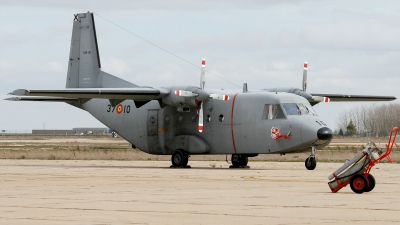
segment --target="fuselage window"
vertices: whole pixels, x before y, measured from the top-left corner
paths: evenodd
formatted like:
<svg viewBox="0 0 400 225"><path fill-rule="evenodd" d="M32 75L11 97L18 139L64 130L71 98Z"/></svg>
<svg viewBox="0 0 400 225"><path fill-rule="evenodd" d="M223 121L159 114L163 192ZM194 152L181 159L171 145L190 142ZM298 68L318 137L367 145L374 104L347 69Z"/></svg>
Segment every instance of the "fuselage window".
<svg viewBox="0 0 400 225"><path fill-rule="evenodd" d="M283 103L282 105L285 110L287 115L301 115L301 112L297 104L295 103Z"/></svg>
<svg viewBox="0 0 400 225"><path fill-rule="evenodd" d="M264 120L281 119L286 119L285 115L282 110L281 105L277 104L266 104L264 107L263 118Z"/></svg>

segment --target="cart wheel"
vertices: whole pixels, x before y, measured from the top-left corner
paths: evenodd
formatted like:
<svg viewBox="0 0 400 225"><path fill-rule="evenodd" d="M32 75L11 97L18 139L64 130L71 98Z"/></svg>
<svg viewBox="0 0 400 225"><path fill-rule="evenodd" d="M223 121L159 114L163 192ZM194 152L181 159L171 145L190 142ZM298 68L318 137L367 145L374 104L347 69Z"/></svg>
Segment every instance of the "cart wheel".
<svg viewBox="0 0 400 225"><path fill-rule="evenodd" d="M356 193L360 194L364 192L368 189L368 182L367 178L360 174L358 174L353 176L350 182L350 186L352 190Z"/></svg>
<svg viewBox="0 0 400 225"><path fill-rule="evenodd" d="M369 192L373 190L375 186L375 178L371 175L373 174L369 174L367 178L368 182L368 187L366 191L365 189L365 192Z"/></svg>

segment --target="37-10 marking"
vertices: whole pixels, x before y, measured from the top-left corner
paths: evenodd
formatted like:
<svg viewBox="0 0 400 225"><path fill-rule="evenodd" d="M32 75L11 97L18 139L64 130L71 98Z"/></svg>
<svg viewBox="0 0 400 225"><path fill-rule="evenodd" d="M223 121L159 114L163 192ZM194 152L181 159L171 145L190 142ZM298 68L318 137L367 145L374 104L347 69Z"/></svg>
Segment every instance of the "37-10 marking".
<svg viewBox="0 0 400 225"><path fill-rule="evenodd" d="M117 106L113 106L110 104L108 104L107 107L107 112L111 112L111 113L115 111L119 114L124 113L130 113L131 108L130 105L126 105L118 104Z"/></svg>

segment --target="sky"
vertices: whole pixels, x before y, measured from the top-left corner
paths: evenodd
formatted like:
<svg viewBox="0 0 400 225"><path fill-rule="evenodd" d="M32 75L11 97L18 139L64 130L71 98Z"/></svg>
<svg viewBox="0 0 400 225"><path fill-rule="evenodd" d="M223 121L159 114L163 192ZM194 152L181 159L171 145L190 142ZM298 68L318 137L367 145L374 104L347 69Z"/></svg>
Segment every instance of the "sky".
<svg viewBox="0 0 400 225"><path fill-rule="evenodd" d="M65 85L73 19L74 14L90 11L96 13L95 18L102 70L139 85L156 87L178 85L199 85L200 69L196 65L200 65L202 57L207 60L207 70L214 74L206 73L206 88L234 89L248 83L249 90L278 87L290 87L301 88L303 64L306 60L309 66L307 91L313 93L325 93L400 96L400 28L399 1L389 0L320 1L314 0L249 0L245 1L233 0L213 0L193 1L187 0L107 1L103 0L95 1L71 0L67 1L35 0L6 1L0 0L0 99L7 98L6 94L16 89L63 89ZM101 123L86 112L63 103L13 102L0 100L0 130L59 129L68 129L76 127L104 127ZM331 128L336 129L336 120L340 112L365 103L331 103L316 104L315 109L319 115ZM154 44L168 51L163 51Z"/></svg>

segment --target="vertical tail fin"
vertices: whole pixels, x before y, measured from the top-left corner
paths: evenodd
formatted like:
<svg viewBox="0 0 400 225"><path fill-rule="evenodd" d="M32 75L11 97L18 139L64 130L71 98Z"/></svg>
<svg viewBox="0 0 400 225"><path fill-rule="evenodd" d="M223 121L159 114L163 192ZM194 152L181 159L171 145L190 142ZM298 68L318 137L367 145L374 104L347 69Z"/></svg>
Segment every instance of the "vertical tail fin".
<svg viewBox="0 0 400 225"><path fill-rule="evenodd" d="M68 69L66 84L66 88L121 88L138 87L138 86L129 82L102 71L101 70L101 65L97 41L95 25L93 13L85 13L75 14L74 17L72 36Z"/></svg>
<svg viewBox="0 0 400 225"><path fill-rule="evenodd" d="M72 36L68 69L66 84L66 88L91 88L96 86L101 67L94 20L93 14L89 12L74 15L73 29Z"/></svg>

